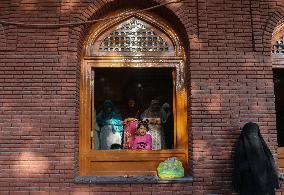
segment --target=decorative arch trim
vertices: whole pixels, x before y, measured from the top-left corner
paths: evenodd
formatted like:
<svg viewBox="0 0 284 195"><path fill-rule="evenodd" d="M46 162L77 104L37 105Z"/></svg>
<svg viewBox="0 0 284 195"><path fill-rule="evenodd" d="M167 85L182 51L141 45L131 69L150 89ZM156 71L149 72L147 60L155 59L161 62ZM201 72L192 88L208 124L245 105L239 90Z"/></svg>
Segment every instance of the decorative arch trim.
<svg viewBox="0 0 284 195"><path fill-rule="evenodd" d="M271 40L270 44L271 46L271 52L272 68L284 68L284 21L283 23L284 15L284 9L279 9L273 16L273 21L272 19L273 24L273 28L269 38L267 36L267 40Z"/></svg>
<svg viewBox="0 0 284 195"><path fill-rule="evenodd" d="M284 58L284 23L275 29L277 30L273 33L272 38L272 45L271 52L274 54L279 55L283 55Z"/></svg>
<svg viewBox="0 0 284 195"><path fill-rule="evenodd" d="M154 56L158 55L177 56L182 56L182 49L179 38L169 25L168 25L160 19L158 20L146 13L133 13L136 9L130 9L120 12L121 17L120 17L111 21L104 22L92 29L86 45L85 52L85 57L110 56Z"/></svg>

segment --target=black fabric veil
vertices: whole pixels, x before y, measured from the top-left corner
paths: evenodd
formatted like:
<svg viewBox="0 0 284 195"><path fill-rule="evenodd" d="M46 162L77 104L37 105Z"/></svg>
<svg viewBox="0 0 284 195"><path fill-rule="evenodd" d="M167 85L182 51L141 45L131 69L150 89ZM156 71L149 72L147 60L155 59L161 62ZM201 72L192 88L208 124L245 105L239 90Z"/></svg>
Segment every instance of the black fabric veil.
<svg viewBox="0 0 284 195"><path fill-rule="evenodd" d="M274 160L272 154L260 133L259 126L255 123L250 122L245 124L243 128L240 136L236 146L234 161L233 182L234 187L236 191L240 192L241 195L275 195L274 189L279 188L278 177Z"/></svg>

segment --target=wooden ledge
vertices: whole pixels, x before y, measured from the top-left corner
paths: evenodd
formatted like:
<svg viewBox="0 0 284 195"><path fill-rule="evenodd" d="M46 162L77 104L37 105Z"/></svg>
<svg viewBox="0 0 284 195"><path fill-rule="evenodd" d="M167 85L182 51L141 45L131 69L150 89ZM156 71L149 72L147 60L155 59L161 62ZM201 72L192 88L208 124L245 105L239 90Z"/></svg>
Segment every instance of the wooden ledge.
<svg viewBox="0 0 284 195"><path fill-rule="evenodd" d="M159 177L143 176L134 176L130 177L116 176L112 177L94 176L77 176L74 182L78 184L133 184L137 183L138 184L145 183L150 184L169 183L188 183L193 182L193 178L189 176L187 177L171 179L160 179Z"/></svg>

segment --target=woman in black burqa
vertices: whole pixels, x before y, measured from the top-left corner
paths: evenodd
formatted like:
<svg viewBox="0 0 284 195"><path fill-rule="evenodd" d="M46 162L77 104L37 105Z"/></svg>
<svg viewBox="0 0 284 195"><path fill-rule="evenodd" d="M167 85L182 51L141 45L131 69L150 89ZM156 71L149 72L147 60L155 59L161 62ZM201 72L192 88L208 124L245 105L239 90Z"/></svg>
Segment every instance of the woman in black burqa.
<svg viewBox="0 0 284 195"><path fill-rule="evenodd" d="M245 124L243 128L240 136L236 146L234 161L233 184L236 191L240 192L240 195L275 195L274 188L279 188L278 179L275 163L272 155L262 136L261 137L259 126L255 123L250 122Z"/></svg>

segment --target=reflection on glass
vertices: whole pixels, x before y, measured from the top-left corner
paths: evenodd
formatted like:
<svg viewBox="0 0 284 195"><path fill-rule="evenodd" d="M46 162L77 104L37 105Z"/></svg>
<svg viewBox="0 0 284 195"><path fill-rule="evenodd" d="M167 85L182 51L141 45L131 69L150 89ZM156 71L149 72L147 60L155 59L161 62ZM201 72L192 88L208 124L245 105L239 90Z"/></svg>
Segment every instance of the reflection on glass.
<svg viewBox="0 0 284 195"><path fill-rule="evenodd" d="M282 69L275 69L273 70L274 82L275 100L276 116L277 137L278 145L279 147L283 147L284 145L284 93L283 95L284 87L284 70Z"/></svg>
<svg viewBox="0 0 284 195"><path fill-rule="evenodd" d="M112 145L116 144L117 145L121 145L122 143L123 129L122 122L122 118L121 114L110 100L106 100L103 104L100 113L97 115L96 120L100 128L100 137L99 135L100 141L100 149L104 150L111 149Z"/></svg>
<svg viewBox="0 0 284 195"><path fill-rule="evenodd" d="M164 134L161 123L162 111L162 110L160 106L159 100L152 100L149 107L141 114L141 118L144 120L148 120L149 122L150 133L152 136L152 149L155 150L159 150L163 148L164 148Z"/></svg>
<svg viewBox="0 0 284 195"><path fill-rule="evenodd" d="M105 150L153 150L170 149L174 148L174 131L172 106L169 102L173 102L173 87L172 72L175 70L171 68L164 68L160 69L154 68L94 68L95 75L93 95L93 110L97 111L97 116L94 117L93 126L93 145L92 149Z"/></svg>

